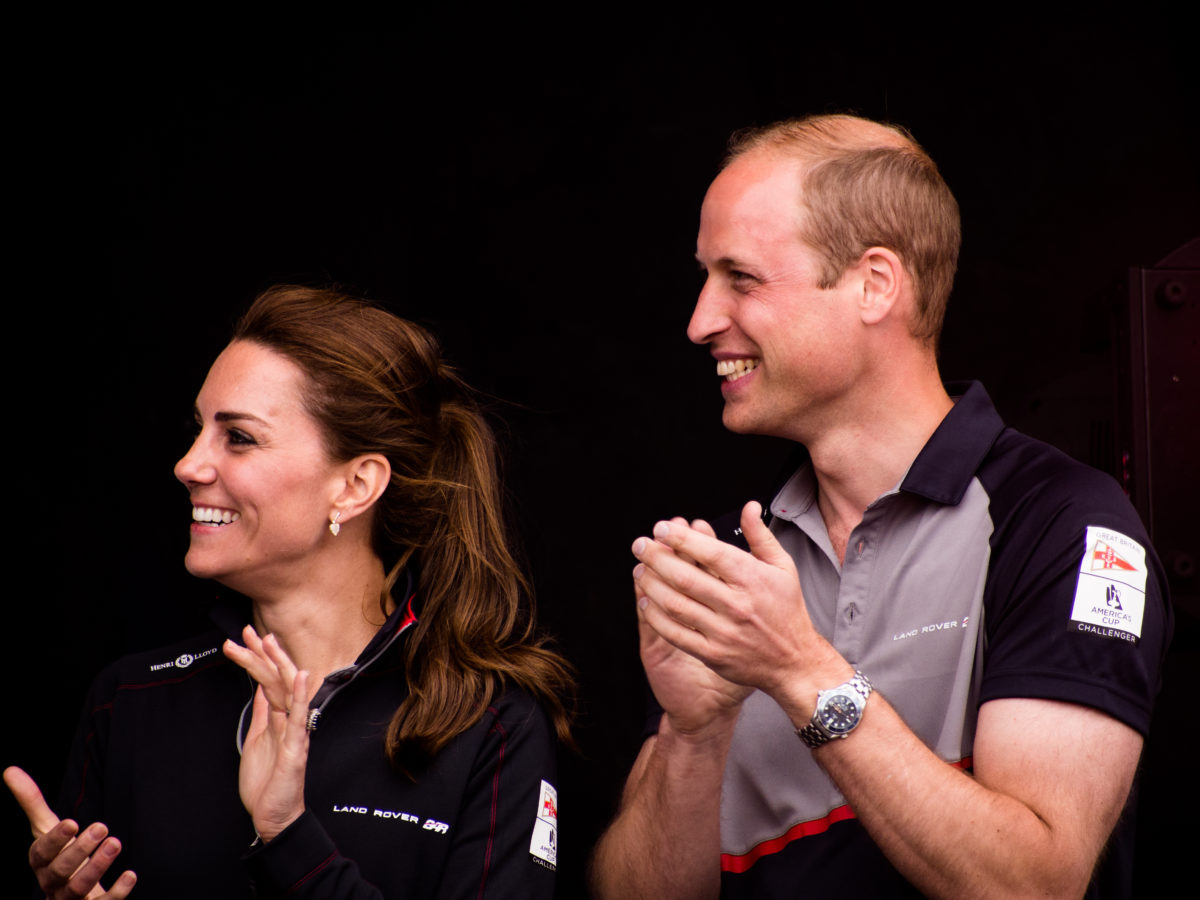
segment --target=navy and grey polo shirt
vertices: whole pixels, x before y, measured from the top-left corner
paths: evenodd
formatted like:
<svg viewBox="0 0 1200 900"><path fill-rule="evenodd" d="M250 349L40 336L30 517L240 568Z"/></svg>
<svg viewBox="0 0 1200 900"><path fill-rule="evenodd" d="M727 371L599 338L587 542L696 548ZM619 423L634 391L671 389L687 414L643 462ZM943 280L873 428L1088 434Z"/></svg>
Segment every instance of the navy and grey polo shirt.
<svg viewBox="0 0 1200 900"><path fill-rule="evenodd" d="M852 533L840 566L817 507L815 479L807 463L789 479L771 503L772 530L795 561L813 624L851 664L862 670L919 737L945 761L969 768L978 707L989 700L1010 697L1051 699L1092 706L1146 734L1172 621L1164 577L1136 514L1113 479L1003 425L981 384L949 387L960 397L896 488L876 499ZM721 820L723 891L725 896L793 896L800 885L820 897L823 888L848 896L902 896L912 891L861 828L839 791L796 737L786 714L768 697L756 692L745 703L732 744L724 781ZM1099 877L1129 881L1127 853L1109 852L1109 862L1127 871Z"/></svg>

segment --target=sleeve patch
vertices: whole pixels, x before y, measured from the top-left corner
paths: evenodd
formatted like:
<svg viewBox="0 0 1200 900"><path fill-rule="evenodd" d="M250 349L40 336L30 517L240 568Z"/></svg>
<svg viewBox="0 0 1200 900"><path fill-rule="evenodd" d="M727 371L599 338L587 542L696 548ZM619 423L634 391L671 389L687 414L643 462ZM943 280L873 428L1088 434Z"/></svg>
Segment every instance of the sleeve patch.
<svg viewBox="0 0 1200 900"><path fill-rule="evenodd" d="M1141 637L1147 575L1145 551L1140 544L1122 533L1096 526L1088 526L1086 534L1085 547L1077 582L1070 622L1070 630L1125 640L1136 644Z"/></svg>
<svg viewBox="0 0 1200 900"><path fill-rule="evenodd" d="M554 786L542 779L538 805L530 846L530 853L533 861L552 870L556 870L557 850L557 792Z"/></svg>

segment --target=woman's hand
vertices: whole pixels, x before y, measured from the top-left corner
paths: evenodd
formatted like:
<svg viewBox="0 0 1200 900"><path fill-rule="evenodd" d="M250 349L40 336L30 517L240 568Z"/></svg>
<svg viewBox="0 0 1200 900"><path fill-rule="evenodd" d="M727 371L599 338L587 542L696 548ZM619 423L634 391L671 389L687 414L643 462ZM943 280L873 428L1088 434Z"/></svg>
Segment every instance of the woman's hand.
<svg viewBox="0 0 1200 900"><path fill-rule="evenodd" d="M309 740L307 728L307 672L298 671L272 634L261 640L252 626L247 626L243 633L245 648L227 640L223 648L225 655L246 670L258 684L254 697L252 719L243 747L239 773L240 796L262 841L271 841L304 812L304 780Z"/></svg>
<svg viewBox="0 0 1200 900"><path fill-rule="evenodd" d="M60 821L45 802L41 791L29 775L18 767L8 767L3 774L4 781L28 817L35 840L29 851L29 860L40 888L51 900L122 900L129 895L137 878L132 871L125 871L107 892L101 887L100 880L120 852L122 846L116 838L108 836L107 826L97 822L80 834L78 825L70 820Z"/></svg>

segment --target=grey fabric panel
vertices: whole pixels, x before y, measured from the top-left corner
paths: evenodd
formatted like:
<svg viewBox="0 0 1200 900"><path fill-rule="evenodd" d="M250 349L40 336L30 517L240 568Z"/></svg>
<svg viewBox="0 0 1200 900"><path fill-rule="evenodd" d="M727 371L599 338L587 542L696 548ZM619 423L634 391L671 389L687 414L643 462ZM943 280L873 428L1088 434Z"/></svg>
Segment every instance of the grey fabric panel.
<svg viewBox="0 0 1200 900"><path fill-rule="evenodd" d="M816 504L811 472L806 466L786 484L772 504L774 532L796 562L813 625L854 665L863 670L919 737L943 759L954 762L971 755L982 654L982 603L992 529L987 496L978 481L972 481L958 506L946 506L909 493L890 491L872 504L850 538L844 564L839 568ZM785 714L766 696L756 692L743 706L726 769L721 818L723 853L740 855L804 822L822 818L846 801L798 738Z"/></svg>

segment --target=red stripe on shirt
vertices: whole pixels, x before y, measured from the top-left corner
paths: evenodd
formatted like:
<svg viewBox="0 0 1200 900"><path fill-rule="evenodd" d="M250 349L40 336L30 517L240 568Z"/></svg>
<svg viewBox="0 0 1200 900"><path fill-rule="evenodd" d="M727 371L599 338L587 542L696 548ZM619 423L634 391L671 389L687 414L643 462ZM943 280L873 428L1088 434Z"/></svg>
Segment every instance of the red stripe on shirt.
<svg viewBox="0 0 1200 900"><path fill-rule="evenodd" d="M799 823L793 826L780 836L760 843L744 854L721 853L721 872L742 874L761 858L779 852L792 841L826 832L833 823L856 818L855 813L847 804L832 810L823 817ZM973 763L972 757L967 757L960 761L949 764L956 768L970 770Z"/></svg>
<svg viewBox="0 0 1200 900"><path fill-rule="evenodd" d="M490 869L490 862L495 838L498 810L500 779L507 737L504 727L497 719L493 726L493 730L499 733L502 738L499 749L496 767L493 779L490 821L485 853L483 871L477 897L483 898L488 874ZM489 707L488 712L494 715L498 714L494 707Z"/></svg>

